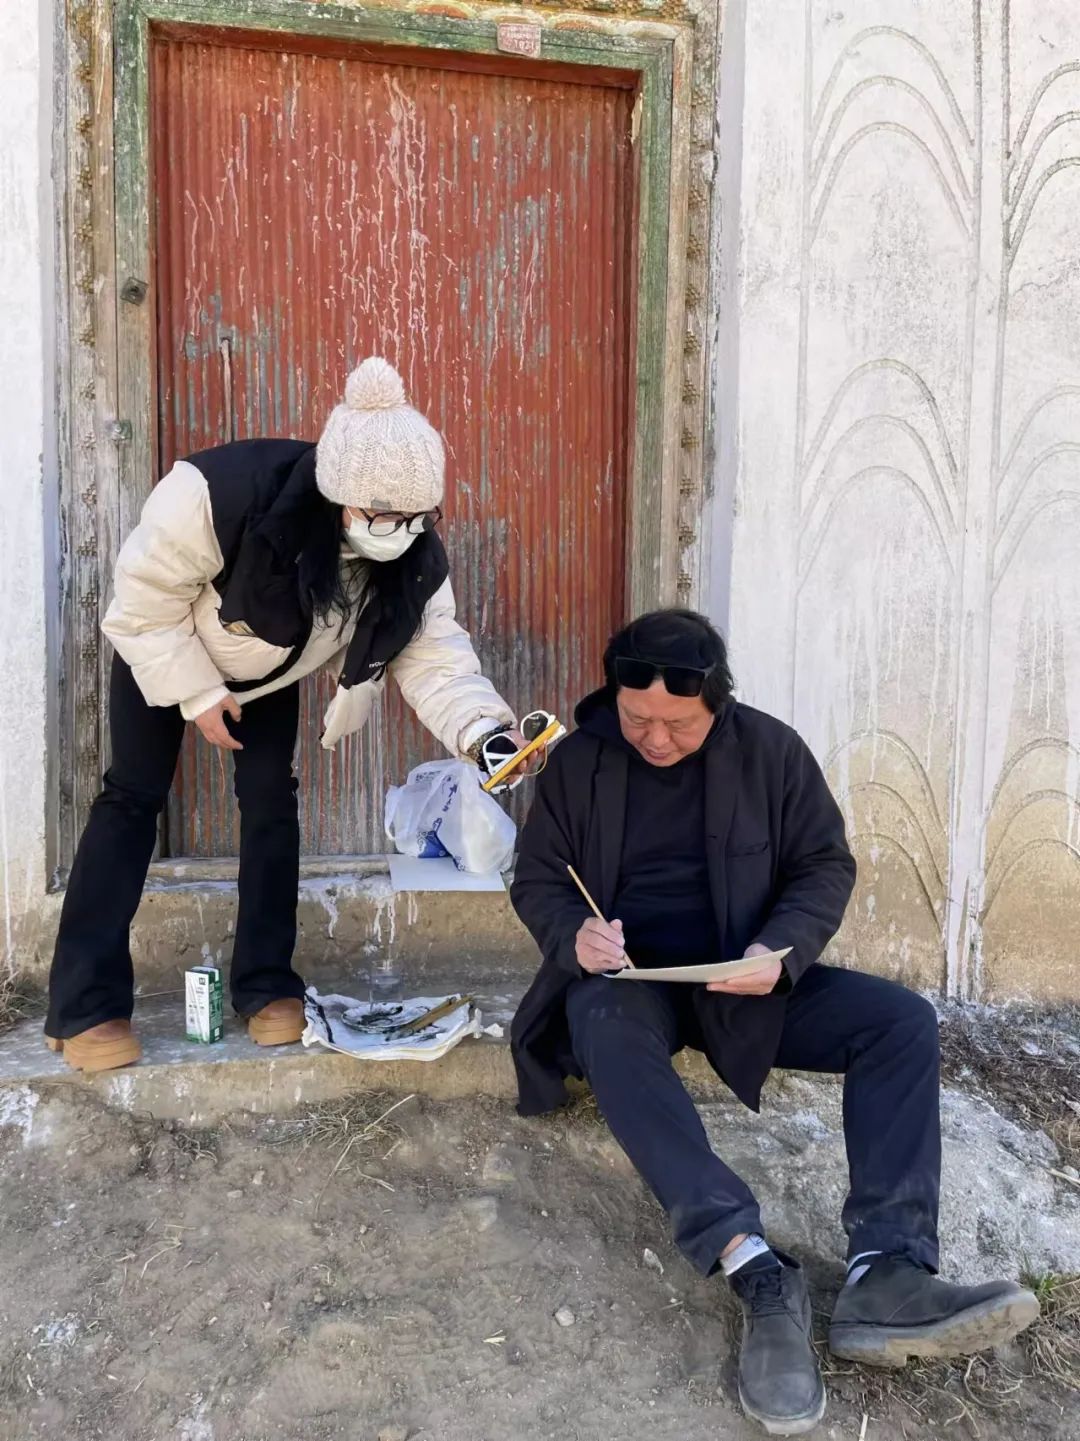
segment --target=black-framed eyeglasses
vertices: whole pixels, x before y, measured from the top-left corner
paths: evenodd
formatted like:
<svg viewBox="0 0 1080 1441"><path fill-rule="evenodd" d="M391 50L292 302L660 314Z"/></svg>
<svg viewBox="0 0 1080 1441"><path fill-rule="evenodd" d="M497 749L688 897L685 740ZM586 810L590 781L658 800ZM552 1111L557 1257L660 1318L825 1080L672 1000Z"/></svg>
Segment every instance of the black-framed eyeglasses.
<svg viewBox="0 0 1080 1441"><path fill-rule="evenodd" d="M705 682L714 670L713 666L704 668L670 664L626 657L616 657L614 663L615 678L620 687L635 690L648 690L659 677L670 695L684 698L695 698L701 695Z"/></svg>
<svg viewBox="0 0 1080 1441"><path fill-rule="evenodd" d="M371 514L361 512L367 520L369 533L374 536L383 537L394 535L403 527L412 535L419 535L433 530L443 518L442 508L437 506L431 510L410 514L380 512Z"/></svg>

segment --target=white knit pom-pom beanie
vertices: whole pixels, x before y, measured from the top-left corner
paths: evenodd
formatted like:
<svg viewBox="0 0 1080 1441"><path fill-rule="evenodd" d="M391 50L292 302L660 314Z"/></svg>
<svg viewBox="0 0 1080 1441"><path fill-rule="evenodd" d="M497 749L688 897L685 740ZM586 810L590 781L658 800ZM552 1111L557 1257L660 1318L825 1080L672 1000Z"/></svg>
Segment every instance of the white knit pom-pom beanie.
<svg viewBox="0 0 1080 1441"><path fill-rule="evenodd" d="M411 514L432 509L443 501L445 460L442 438L423 416L407 403L404 385L397 371L386 360L371 356L347 377L344 402L333 409L317 446L316 478L319 491L330 501L357 509Z"/></svg>

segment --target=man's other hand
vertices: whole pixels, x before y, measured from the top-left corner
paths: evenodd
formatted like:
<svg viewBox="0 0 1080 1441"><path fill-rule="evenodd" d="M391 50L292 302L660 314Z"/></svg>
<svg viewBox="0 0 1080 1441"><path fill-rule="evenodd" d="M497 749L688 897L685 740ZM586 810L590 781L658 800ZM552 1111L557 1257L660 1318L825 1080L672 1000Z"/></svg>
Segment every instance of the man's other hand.
<svg viewBox="0 0 1080 1441"><path fill-rule="evenodd" d="M623 935L622 922L617 920L609 924L596 918L589 918L583 924L576 936L576 957L581 968L592 975L624 969L627 964Z"/></svg>
<svg viewBox="0 0 1080 1441"><path fill-rule="evenodd" d="M706 984L709 991L741 996L759 996L771 994L782 973L782 961L772 960L758 969L725 981L716 981ZM754 942L745 952L745 958L770 955L769 948Z"/></svg>

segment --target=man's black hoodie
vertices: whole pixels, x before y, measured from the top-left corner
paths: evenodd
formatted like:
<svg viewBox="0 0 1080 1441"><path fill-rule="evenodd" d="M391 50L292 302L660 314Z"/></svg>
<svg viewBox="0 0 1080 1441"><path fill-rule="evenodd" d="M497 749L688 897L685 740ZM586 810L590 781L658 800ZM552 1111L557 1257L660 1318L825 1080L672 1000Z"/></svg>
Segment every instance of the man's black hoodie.
<svg viewBox="0 0 1080 1441"><path fill-rule="evenodd" d="M628 953L637 965L691 964L722 959L705 853L705 756L718 734L715 723L699 749L668 768L651 765L623 735L615 706L602 693L579 706L577 725L586 733L625 750L629 756L625 823L613 917L622 920Z"/></svg>

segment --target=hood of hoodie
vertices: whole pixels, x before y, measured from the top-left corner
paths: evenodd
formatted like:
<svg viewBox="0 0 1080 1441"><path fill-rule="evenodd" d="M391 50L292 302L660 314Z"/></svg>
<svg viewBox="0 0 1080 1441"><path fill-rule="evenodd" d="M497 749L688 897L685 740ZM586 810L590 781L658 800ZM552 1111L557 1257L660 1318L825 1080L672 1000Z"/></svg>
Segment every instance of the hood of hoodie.
<svg viewBox="0 0 1080 1441"><path fill-rule="evenodd" d="M575 711L575 724L577 728L594 737L621 748L643 765L650 765L634 746L623 735L615 702L608 688L604 687L594 692L581 701ZM700 747L677 763L674 769L701 756L717 742L730 723L734 702L729 702L718 714L711 729ZM665 769L651 766L650 769Z"/></svg>

